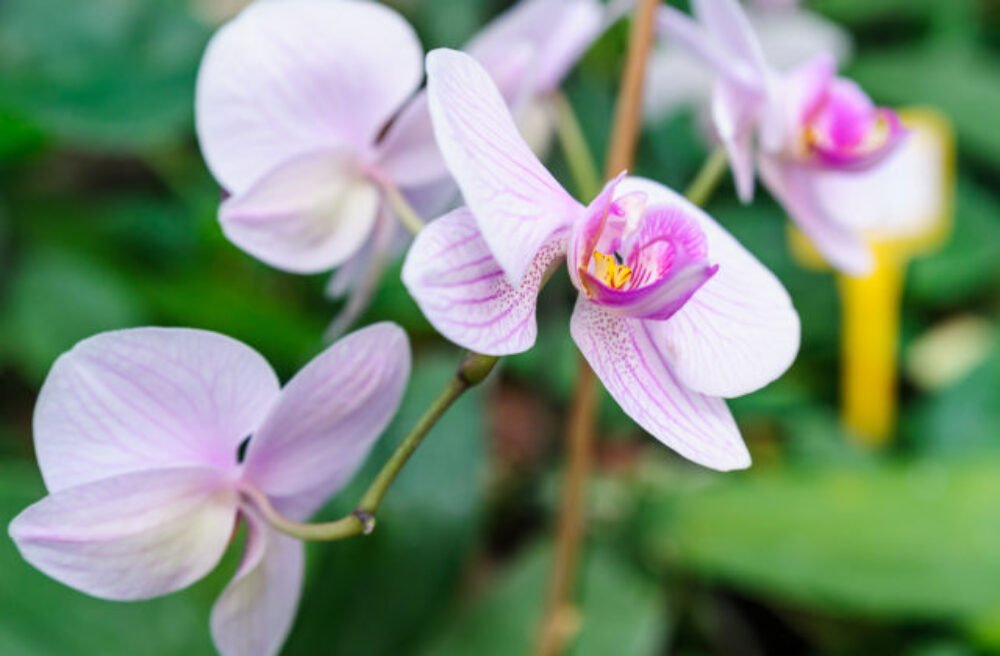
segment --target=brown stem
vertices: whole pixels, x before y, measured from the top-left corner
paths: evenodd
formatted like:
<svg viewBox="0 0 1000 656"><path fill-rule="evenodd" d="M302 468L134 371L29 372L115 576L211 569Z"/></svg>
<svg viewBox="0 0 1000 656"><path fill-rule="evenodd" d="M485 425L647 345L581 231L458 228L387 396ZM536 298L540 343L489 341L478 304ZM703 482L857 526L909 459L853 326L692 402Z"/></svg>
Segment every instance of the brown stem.
<svg viewBox="0 0 1000 656"><path fill-rule="evenodd" d="M598 394L595 375L585 360L581 357L576 385L569 416L566 447L567 461L559 514L553 568L550 576L547 601L536 650L537 656L557 656L563 653L579 628L580 618L573 604L574 588L584 531L586 487L591 468ZM617 102L605 169L606 177L610 178L633 164L641 117L642 95L646 64L653 41L656 9L660 0L639 0L631 28L626 64Z"/></svg>

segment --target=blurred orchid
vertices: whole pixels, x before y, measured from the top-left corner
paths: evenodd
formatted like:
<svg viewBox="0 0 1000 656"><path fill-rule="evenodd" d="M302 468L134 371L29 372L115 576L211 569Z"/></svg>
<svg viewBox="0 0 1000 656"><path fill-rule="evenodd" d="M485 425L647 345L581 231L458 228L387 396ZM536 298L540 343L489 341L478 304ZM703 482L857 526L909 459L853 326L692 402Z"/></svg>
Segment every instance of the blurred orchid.
<svg viewBox="0 0 1000 656"><path fill-rule="evenodd" d="M765 60L777 70L784 70L814 56L829 53L841 64L848 60L852 49L851 37L845 29L822 16L803 7L795 0L756 0L746 4L746 14L762 48ZM707 108L713 88L711 76L706 76L702 62L668 38L660 40L648 64L644 96L644 117L650 121L658 121L689 105ZM664 32L667 8L660 8L660 31Z"/></svg>
<svg viewBox="0 0 1000 656"><path fill-rule="evenodd" d="M427 59L429 101L439 145L468 205L429 224L415 240L403 268L403 281L431 323L451 341L485 354L501 355L527 351L536 339L535 307L540 286L559 261L568 256L569 275L580 293L571 322L572 337L614 398L642 427L686 457L715 469L747 467L750 458L722 397L740 395L768 384L788 367L798 349L799 320L781 283L709 217L682 197L653 181L618 176L586 208L579 204L555 180L521 138L499 92L486 71L472 58L456 51L436 50Z"/></svg>
<svg viewBox="0 0 1000 656"><path fill-rule="evenodd" d="M349 480L397 408L409 374L409 348L404 332L393 324L376 324L345 337L311 361L282 390L268 362L244 344L216 333L185 329L142 328L105 333L85 340L57 360L41 391L34 415L35 447L49 495L24 511L10 523L10 533L25 559L51 577L91 595L111 600L138 600L163 595L184 588L209 573L221 559L240 518L248 526L242 564L212 610L211 625L215 644L225 656L277 654L292 624L303 582L303 545L270 528L251 499L264 495L285 514L302 520Z"/></svg>
<svg viewBox="0 0 1000 656"><path fill-rule="evenodd" d="M851 274L863 274L872 268L872 258L861 230L837 220L816 193L817 181L830 171L870 171L900 144L905 131L893 110L877 107L854 82L836 76L836 63L830 55L818 55L786 73L775 72L767 65L760 45L747 18L736 0L694 0L695 21L673 8L665 9L663 25L668 36L716 70L719 76L712 97L713 123L728 153L741 199L747 203L753 196L755 162L764 182L822 254L838 269Z"/></svg>

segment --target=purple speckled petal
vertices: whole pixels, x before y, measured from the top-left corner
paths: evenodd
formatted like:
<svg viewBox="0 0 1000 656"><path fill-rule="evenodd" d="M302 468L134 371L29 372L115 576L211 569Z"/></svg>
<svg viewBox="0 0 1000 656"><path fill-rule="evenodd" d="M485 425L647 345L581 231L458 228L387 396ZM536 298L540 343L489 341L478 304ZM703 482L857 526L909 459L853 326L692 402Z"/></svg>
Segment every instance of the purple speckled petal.
<svg viewBox="0 0 1000 656"><path fill-rule="evenodd" d="M525 351L534 344L537 331L535 312L538 291L545 272L566 253L566 229L555 233L540 249L519 286L515 287L508 280L487 247L471 214L466 208L461 208L432 222L417 237L407 257L402 274L403 281L427 318L442 335L463 347L489 355L505 355Z"/></svg>
<svg viewBox="0 0 1000 656"><path fill-rule="evenodd" d="M186 329L139 328L103 333L82 341L56 361L39 394L34 417L35 446L40 468L50 493L128 472L179 466L212 466L220 469L235 468L239 443L257 428L278 395L279 385L273 370L261 356L242 343L214 332Z"/></svg>
<svg viewBox="0 0 1000 656"><path fill-rule="evenodd" d="M823 171L769 157L761 157L758 164L762 178L778 201L783 205L789 216L810 239L816 247L835 268L850 275L864 275L870 272L873 265L872 255L861 231L847 225L838 223L830 212L823 205L816 188L817 175Z"/></svg>
<svg viewBox="0 0 1000 656"><path fill-rule="evenodd" d="M202 578L217 565L229 541L235 520L238 500L234 487L221 472L206 468L172 468L130 473L61 490L30 506L13 520L8 531L26 561L52 578L96 597L115 600L140 600L163 595L183 588Z"/></svg>
<svg viewBox="0 0 1000 656"><path fill-rule="evenodd" d="M251 438L244 465L244 478L270 496L289 498L303 493L319 505L350 479L396 412L408 379L410 368L410 352L406 333L393 323L378 323L351 333L330 346L302 369L285 387L261 428Z"/></svg>
<svg viewBox="0 0 1000 656"><path fill-rule="evenodd" d="M438 49L427 56L428 88L431 113L439 146L487 245L512 284L519 285L542 247L554 232L571 222L581 209L545 168L521 137L499 91L486 71L472 57L453 50Z"/></svg>
<svg viewBox="0 0 1000 656"><path fill-rule="evenodd" d="M380 201L378 189L361 172L352 160L339 151L329 152L324 151L294 157L272 170L242 193L228 198L221 206L219 218L226 237L243 250L271 266L296 273L314 273L327 271L345 262L358 251L369 237L377 218Z"/></svg>
<svg viewBox="0 0 1000 656"><path fill-rule="evenodd" d="M243 508L242 512L247 524L247 540L241 565L233 578L213 607L211 618L212 635L216 646L222 656L277 656L293 624L302 588L304 568L304 547L299 541L271 529L253 508Z"/></svg>
<svg viewBox="0 0 1000 656"><path fill-rule="evenodd" d="M285 0L281 2L255 2L215 34L206 51L198 77L195 109L199 142L211 172L225 189L239 195L265 173L292 157L320 149L344 148L362 157L373 148L378 133L420 84L422 49L412 28L395 11L374 2L305 0Z"/></svg>
<svg viewBox="0 0 1000 656"><path fill-rule="evenodd" d="M584 356L611 395L627 414L656 438L686 458L704 466L723 471L748 467L751 459L724 400L692 391L681 383L658 343L651 326L661 323L628 318L612 314L592 303L581 295L577 302L571 322L572 336Z"/></svg>
<svg viewBox="0 0 1000 656"><path fill-rule="evenodd" d="M724 229L710 217L674 192L655 182L638 178L629 178L621 184L620 190L646 193L650 203L683 207L688 215L698 220L706 241L709 259L720 267L715 276L701 287L683 307L667 321L647 324L656 337L656 341L679 379L689 388L713 396L731 397L751 392L767 384L779 376L790 366L798 351L800 332L798 316L787 293L777 278Z"/></svg>

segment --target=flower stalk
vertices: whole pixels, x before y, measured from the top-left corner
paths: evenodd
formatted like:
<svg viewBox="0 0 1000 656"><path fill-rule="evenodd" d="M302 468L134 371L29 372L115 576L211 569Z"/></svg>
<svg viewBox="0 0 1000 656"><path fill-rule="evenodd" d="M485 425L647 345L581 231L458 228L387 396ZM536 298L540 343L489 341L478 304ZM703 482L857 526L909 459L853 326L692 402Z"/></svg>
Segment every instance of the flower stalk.
<svg viewBox="0 0 1000 656"><path fill-rule="evenodd" d="M573 591L584 530L584 513L586 486L592 464L597 400L596 375L581 355L577 382L569 417L566 448L567 462L558 521L554 562L549 581L548 596L536 650L537 656L555 656L562 654L579 627L579 622L566 620L578 617L572 605ZM654 38L655 16L659 0L640 0L633 18L624 75L618 98L605 169L606 177L610 178L632 165L641 121L642 91L646 65ZM580 129L575 120L570 122L568 134L572 135L572 128Z"/></svg>
<svg viewBox="0 0 1000 656"><path fill-rule="evenodd" d="M468 353L456 372L383 466L354 509L350 514L334 521L318 523L297 522L282 515L261 492L251 488L242 491L275 529L293 537L307 541L333 541L372 533L376 525L376 515L386 495L398 476L413 454L436 423L465 392L481 383L491 372L500 358L473 353Z"/></svg>

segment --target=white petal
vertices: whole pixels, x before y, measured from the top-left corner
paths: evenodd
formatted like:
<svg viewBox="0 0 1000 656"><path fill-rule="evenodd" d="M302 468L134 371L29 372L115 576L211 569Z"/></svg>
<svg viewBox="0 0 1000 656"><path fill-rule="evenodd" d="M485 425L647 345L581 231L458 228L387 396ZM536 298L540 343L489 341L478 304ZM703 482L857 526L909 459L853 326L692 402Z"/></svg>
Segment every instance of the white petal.
<svg viewBox="0 0 1000 656"><path fill-rule="evenodd" d="M216 646L223 656L277 656L293 624L302 589L304 568L304 548L299 541L274 531L252 509L244 508L242 512L247 521L247 541L242 562L239 569L214 606L211 617L212 634Z"/></svg>
<svg viewBox="0 0 1000 656"><path fill-rule="evenodd" d="M103 333L83 341L56 361L39 395L34 416L35 448L44 479L50 492L129 472L185 465L235 468L238 447L244 438L257 428L279 393L278 380L268 363L248 346L220 334L190 329L140 328Z"/></svg>
<svg viewBox="0 0 1000 656"><path fill-rule="evenodd" d="M746 394L767 385L786 371L797 355L800 341L800 321L787 292L775 276L712 218L674 192L655 182L637 178L626 178L618 189L620 193L639 191L646 193L649 205L683 205L687 213L697 219L707 241L709 261L719 265L717 273L697 291L677 313L664 322L647 322L649 327L678 378L690 389L713 396L730 397Z"/></svg>
<svg viewBox="0 0 1000 656"><path fill-rule="evenodd" d="M329 270L343 263L358 251L370 235L376 220L380 201L378 189L359 172L351 161L344 159L339 153L321 152L295 157L266 175L241 194L227 199L220 208L220 220L224 233L237 246L264 262L280 269L298 273L315 273Z"/></svg>
<svg viewBox="0 0 1000 656"><path fill-rule="evenodd" d="M542 248L531 265L520 286L515 287L508 280L487 247L471 214L466 208L460 208L432 222L417 237L407 257L402 274L403 282L428 319L442 335L465 348L489 355L504 355L526 351L534 344L537 333L535 314L537 296L545 273L552 264L565 255L566 241L565 231L556 233Z"/></svg>
<svg viewBox="0 0 1000 656"><path fill-rule="evenodd" d="M700 394L689 389L678 380L649 326L657 322L632 319L610 314L580 295L570 324L573 339L610 394L628 415L653 436L686 458L704 466L723 471L744 468L750 465L750 457L725 402L721 399Z"/></svg>
<svg viewBox="0 0 1000 656"><path fill-rule="evenodd" d="M427 60L430 107L437 140L450 170L455 178L489 248L512 284L519 285L541 247L556 230L568 224L581 208L548 172L521 137L499 91L488 74L474 59L460 52L440 49L429 54Z"/></svg>
<svg viewBox="0 0 1000 656"><path fill-rule="evenodd" d="M238 499L231 483L217 471L204 468L178 468L131 473L58 491L25 510L10 524L10 534L26 560L52 578L94 596L116 600L139 600L162 595L184 588L210 572L222 556L233 530Z"/></svg>
<svg viewBox="0 0 1000 656"><path fill-rule="evenodd" d="M305 0L284 0L280 2L255 2L215 34L204 56L197 83L196 104L197 130L202 151L215 178L231 193L243 193L256 179L291 158L320 149L343 148L360 157L371 150L381 129L420 84L422 49L411 27L397 13L374 2Z"/></svg>

